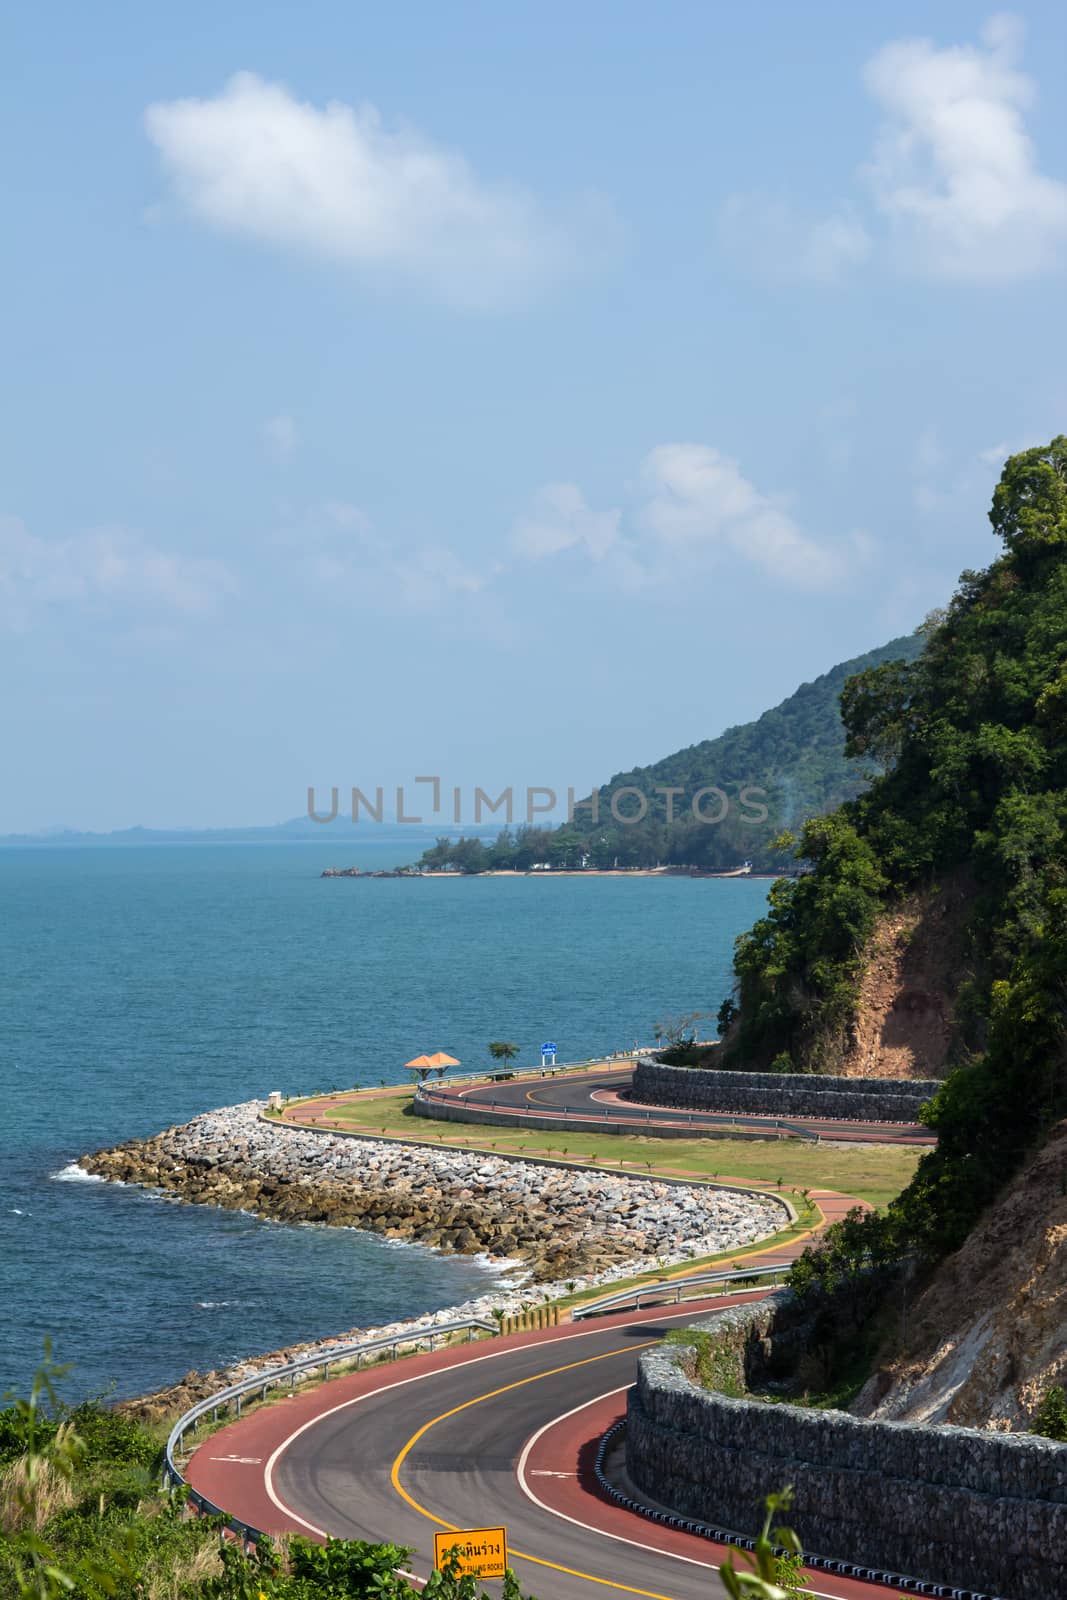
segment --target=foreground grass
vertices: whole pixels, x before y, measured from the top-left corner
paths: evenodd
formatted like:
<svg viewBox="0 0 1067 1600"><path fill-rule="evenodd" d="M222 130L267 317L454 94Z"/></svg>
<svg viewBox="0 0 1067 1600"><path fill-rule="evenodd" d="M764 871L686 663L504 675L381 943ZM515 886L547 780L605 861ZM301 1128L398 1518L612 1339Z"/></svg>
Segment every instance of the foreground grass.
<svg viewBox="0 0 1067 1600"><path fill-rule="evenodd" d="M550 1155L643 1173L676 1175L680 1172L727 1181L734 1179L800 1189L826 1188L853 1195L881 1208L910 1182L922 1150L916 1146L815 1144L798 1140L667 1139L625 1135L513 1129L438 1122L413 1116L410 1090L391 1092L355 1093L340 1104L325 1122L339 1130L418 1140L434 1145L511 1154ZM299 1118L299 1106L293 1103L289 1113Z"/></svg>

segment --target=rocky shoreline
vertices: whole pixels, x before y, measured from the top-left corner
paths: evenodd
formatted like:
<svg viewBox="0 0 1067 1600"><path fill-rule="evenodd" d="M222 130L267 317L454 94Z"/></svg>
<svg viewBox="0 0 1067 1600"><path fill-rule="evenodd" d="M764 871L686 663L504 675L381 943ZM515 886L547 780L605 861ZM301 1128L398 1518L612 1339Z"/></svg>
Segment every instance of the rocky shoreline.
<svg viewBox="0 0 1067 1600"><path fill-rule="evenodd" d="M521 1270L524 1287L509 1286L409 1325L422 1328L461 1315L488 1314L494 1307L509 1315L531 1304L644 1271L649 1267L743 1248L787 1225L788 1207L776 1197L526 1162L498 1156L342 1136L264 1121L261 1101L209 1112L159 1135L82 1156L78 1165L101 1178L160 1189L187 1202L239 1209L279 1221L355 1227L448 1253L483 1254ZM335 1344L408 1326L399 1324L384 1330L354 1330L324 1344L291 1347L224 1374L191 1375L168 1396L166 1410L239 1375Z"/></svg>

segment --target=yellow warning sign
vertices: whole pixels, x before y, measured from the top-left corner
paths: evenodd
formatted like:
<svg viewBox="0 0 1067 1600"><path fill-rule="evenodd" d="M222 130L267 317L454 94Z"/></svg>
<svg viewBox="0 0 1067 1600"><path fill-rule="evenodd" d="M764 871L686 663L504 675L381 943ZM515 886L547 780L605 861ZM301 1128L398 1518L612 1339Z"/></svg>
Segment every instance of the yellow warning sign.
<svg viewBox="0 0 1067 1600"><path fill-rule="evenodd" d="M457 1576L470 1574L483 1578L502 1578L507 1568L507 1549L506 1530L502 1527L436 1532L434 1536L434 1563L436 1568L442 1568L450 1552L454 1552L458 1558Z"/></svg>

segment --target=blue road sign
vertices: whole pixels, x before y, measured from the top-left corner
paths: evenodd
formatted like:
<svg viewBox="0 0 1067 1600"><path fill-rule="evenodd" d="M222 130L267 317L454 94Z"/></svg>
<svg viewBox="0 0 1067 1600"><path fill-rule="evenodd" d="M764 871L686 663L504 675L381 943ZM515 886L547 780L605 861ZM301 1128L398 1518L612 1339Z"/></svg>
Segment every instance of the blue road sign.
<svg viewBox="0 0 1067 1600"><path fill-rule="evenodd" d="M547 1042L542 1044L541 1049L541 1056L556 1055L558 1046L553 1042Z"/></svg>

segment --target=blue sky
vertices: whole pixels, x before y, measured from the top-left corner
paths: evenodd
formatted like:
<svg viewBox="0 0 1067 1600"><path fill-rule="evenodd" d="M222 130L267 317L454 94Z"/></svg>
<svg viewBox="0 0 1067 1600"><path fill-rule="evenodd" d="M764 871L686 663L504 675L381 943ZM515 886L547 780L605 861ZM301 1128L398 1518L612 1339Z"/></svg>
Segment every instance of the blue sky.
<svg viewBox="0 0 1067 1600"><path fill-rule="evenodd" d="M1003 455L1067 428L1063 298L1067 243L1067 106L1059 93L1067 20L1059 6L709 4L203 5L24 5L7 23L4 131L3 365L0 494L0 829L261 823L300 813L307 785L391 785L431 772L462 786L586 785L753 716L832 663L909 629L948 595L958 572L995 554L985 512Z"/></svg>

